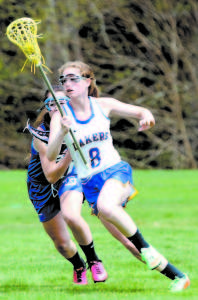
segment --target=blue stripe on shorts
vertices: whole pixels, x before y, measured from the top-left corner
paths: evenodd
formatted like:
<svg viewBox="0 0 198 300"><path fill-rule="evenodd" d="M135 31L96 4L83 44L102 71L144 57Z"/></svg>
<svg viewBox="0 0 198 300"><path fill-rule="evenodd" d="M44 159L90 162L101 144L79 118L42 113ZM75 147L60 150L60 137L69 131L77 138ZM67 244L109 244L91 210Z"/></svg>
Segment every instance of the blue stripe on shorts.
<svg viewBox="0 0 198 300"><path fill-rule="evenodd" d="M93 175L90 179L86 178L81 180L84 194L86 199L88 202L90 207L92 208L93 214L98 215L97 203L98 197L103 186L108 179L116 179L124 184L128 182L131 183L131 194L128 198L132 198L132 195L137 193L136 189L133 186L132 173L132 169L130 165L126 162L122 161L113 166L97 174ZM126 198L126 200L123 204L124 207L125 205L128 200Z"/></svg>
<svg viewBox="0 0 198 300"><path fill-rule="evenodd" d="M61 197L61 196L64 192L69 191L76 190L74 191L82 192L82 186L80 180L78 178L76 173L74 172L72 172L68 174L67 175L60 185L58 193L59 197Z"/></svg>

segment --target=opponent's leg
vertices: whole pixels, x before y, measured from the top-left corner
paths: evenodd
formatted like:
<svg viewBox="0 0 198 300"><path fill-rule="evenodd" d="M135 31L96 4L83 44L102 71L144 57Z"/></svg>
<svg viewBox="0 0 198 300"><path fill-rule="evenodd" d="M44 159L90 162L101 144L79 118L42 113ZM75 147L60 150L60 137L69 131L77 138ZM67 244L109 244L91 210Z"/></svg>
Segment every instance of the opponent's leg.
<svg viewBox="0 0 198 300"><path fill-rule="evenodd" d="M76 247L74 243L70 238L70 236L63 218L61 212L59 212L55 217L48 221L42 223L45 230L52 240L53 241L56 248L62 256L66 258L67 260L71 262L74 268L74 273L73 277L74 283L81 285L83 285L87 284L86 271L85 263L83 259L80 257Z"/></svg>
<svg viewBox="0 0 198 300"><path fill-rule="evenodd" d="M104 282L108 276L106 271L101 261L96 253L91 232L89 226L83 218L81 214L82 205L83 197L82 193L72 190L71 191L67 191L63 193L60 197L61 206L61 210L64 218L66 222L70 228L76 240L79 244L85 255L90 269L91 271L94 282Z"/></svg>

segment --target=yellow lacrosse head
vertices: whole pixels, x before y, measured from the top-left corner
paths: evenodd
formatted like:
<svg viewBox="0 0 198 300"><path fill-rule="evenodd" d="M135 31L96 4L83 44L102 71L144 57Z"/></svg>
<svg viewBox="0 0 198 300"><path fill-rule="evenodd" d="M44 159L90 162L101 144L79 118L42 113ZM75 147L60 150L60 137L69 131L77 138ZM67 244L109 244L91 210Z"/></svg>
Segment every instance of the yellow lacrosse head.
<svg viewBox="0 0 198 300"><path fill-rule="evenodd" d="M40 49L37 42L37 38L39 37L37 34L37 24L40 23L35 21L30 18L21 18L12 22L7 28L7 29L6 33L10 41L20 47L20 48L24 53L28 60L34 64L34 65L38 66L42 64L41 61L43 57L42 57Z"/></svg>

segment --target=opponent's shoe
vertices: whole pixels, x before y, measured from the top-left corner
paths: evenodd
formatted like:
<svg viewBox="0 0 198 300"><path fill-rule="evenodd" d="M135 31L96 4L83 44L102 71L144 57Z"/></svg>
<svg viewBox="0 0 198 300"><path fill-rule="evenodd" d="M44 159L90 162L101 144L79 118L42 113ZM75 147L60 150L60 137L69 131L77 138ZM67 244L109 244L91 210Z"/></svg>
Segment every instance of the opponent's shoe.
<svg viewBox="0 0 198 300"><path fill-rule="evenodd" d="M83 267L77 270L74 269L73 277L73 281L75 284L82 285L87 285L88 283L86 275L86 267Z"/></svg>
<svg viewBox="0 0 198 300"><path fill-rule="evenodd" d="M184 276L182 278L176 277L176 279L174 279L170 286L170 288L169 288L171 292L178 292L183 290L189 287L190 285L190 280L186 274L184 274Z"/></svg>
<svg viewBox="0 0 198 300"><path fill-rule="evenodd" d="M141 256L142 260L146 262L146 264L150 270L152 270L158 267L161 263L161 255L151 246L147 248L142 248L141 251Z"/></svg>
<svg viewBox="0 0 198 300"><path fill-rule="evenodd" d="M101 261L99 260L100 261L95 261L89 262L89 267L92 274L92 278L95 283L100 282L105 282L108 277L108 275Z"/></svg>

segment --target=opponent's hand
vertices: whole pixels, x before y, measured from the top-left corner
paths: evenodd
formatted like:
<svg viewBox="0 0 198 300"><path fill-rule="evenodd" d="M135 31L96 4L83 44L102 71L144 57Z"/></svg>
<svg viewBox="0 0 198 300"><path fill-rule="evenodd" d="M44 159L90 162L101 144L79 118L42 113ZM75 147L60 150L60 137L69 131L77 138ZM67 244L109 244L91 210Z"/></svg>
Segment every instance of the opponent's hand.
<svg viewBox="0 0 198 300"><path fill-rule="evenodd" d="M71 118L67 116L63 116L61 119L61 129L62 129L64 134L67 134L68 133L70 128L71 128L72 122Z"/></svg>

